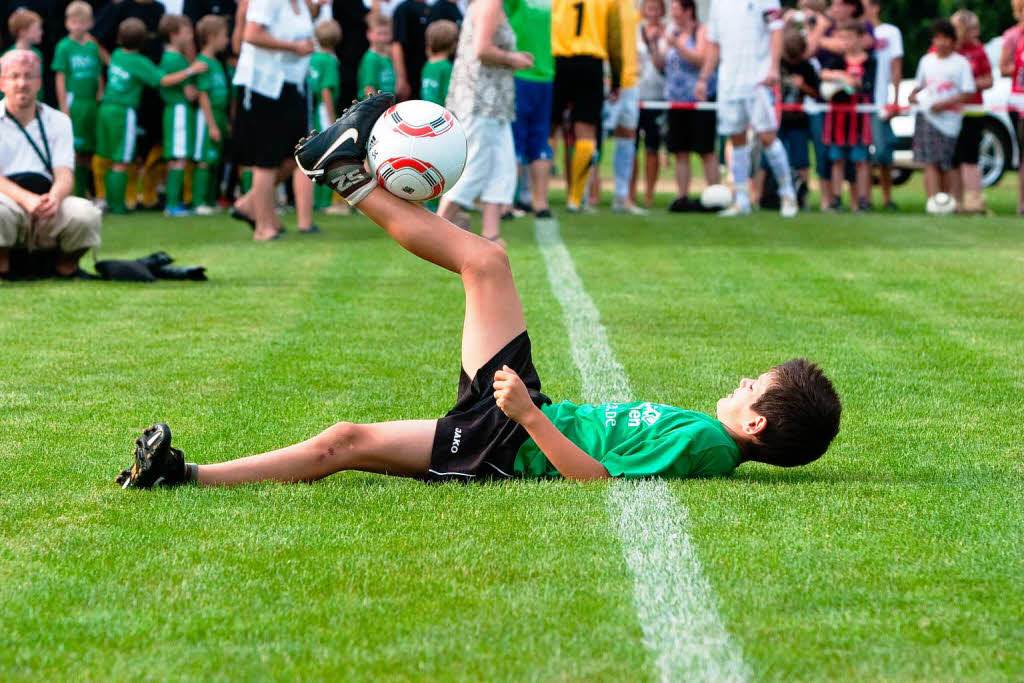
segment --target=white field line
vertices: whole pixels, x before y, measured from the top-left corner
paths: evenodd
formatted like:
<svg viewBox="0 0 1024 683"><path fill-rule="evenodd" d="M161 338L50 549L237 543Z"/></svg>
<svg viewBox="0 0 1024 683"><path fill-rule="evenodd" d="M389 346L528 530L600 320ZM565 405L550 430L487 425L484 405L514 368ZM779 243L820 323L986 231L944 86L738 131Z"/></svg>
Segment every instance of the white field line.
<svg viewBox="0 0 1024 683"><path fill-rule="evenodd" d="M609 488L608 509L623 545L627 563L634 576L634 599L645 642L656 662L660 681L746 681L750 676L739 648L732 642L718 614L711 588L704 575L688 530L688 510L673 499L663 479L632 482L619 481ZM632 396L624 370L613 355L596 306L583 287L554 220L536 220L535 231L553 292L562 308L573 356L582 377L582 400L592 403L630 401Z"/></svg>

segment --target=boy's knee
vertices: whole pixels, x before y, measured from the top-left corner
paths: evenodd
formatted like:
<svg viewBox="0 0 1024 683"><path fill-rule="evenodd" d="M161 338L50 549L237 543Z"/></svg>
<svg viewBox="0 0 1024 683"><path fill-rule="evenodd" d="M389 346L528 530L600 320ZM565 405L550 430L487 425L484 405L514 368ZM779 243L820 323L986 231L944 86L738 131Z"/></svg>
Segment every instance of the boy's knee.
<svg viewBox="0 0 1024 683"><path fill-rule="evenodd" d="M318 439L322 442L323 450L329 454L348 452L358 447L361 435L360 425L348 422L337 422L319 435Z"/></svg>
<svg viewBox="0 0 1024 683"><path fill-rule="evenodd" d="M472 252L463 271L463 277L480 278L499 276L505 276L511 274L511 268L508 256L504 249L490 241L483 240L482 244Z"/></svg>

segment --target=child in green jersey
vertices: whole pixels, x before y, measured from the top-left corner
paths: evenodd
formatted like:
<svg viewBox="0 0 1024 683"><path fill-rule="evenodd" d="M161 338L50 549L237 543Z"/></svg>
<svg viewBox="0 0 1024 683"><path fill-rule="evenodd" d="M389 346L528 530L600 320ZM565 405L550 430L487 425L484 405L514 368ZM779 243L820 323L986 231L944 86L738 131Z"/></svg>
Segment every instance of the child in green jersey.
<svg viewBox="0 0 1024 683"><path fill-rule="evenodd" d="M135 145L137 132L136 111L140 103L143 87L159 88L178 84L207 69L205 64L198 63L176 72L165 74L152 62L139 52L147 37L146 25L138 18L129 18L121 22L118 29L117 40L120 47L112 54L107 73L106 86L98 112L97 145L96 154L113 162L106 176L106 201L112 213L126 213L125 198L128 171L135 161Z"/></svg>
<svg viewBox="0 0 1024 683"><path fill-rule="evenodd" d="M75 194L84 198L87 193L89 171L95 146L98 101L102 96L102 66L98 44L88 35L93 25L92 7L83 0L73 0L65 11L65 26L70 34L61 40L56 46L52 68L55 73L57 100L60 110L71 118L74 138L75 160Z"/></svg>
<svg viewBox="0 0 1024 683"><path fill-rule="evenodd" d="M790 360L751 379L744 378L730 394L718 400L715 416L652 402L621 402L582 406L566 401L553 403L542 391L507 253L502 248L380 188L364 167L367 139L374 123L395 101L391 93L380 93L355 104L329 129L300 142L296 149L297 164L304 172L325 182L382 228L405 250L460 276L466 294L458 394L455 406L444 418L370 424L338 423L306 441L270 452L211 465L187 464L181 451L171 447L171 431L163 422L152 426L135 443L135 464L115 479L123 488L181 484L228 485L267 480L295 482L316 480L344 470L358 470L433 481L560 476L580 480L626 477L682 478L727 475L746 460L784 466L804 465L822 456L838 431L841 405L832 385L817 366L803 359Z"/></svg>
<svg viewBox="0 0 1024 683"><path fill-rule="evenodd" d="M195 26L201 53L196 61L207 64L208 70L196 78L199 108L196 117L195 143L193 159L196 163L192 183L193 207L198 215L209 215L213 213L216 196L215 170L220 162L223 146L229 133L228 114L230 103L230 91L229 82L222 65L216 57L228 47L229 40L227 19L219 15L206 15Z"/></svg>
<svg viewBox="0 0 1024 683"><path fill-rule="evenodd" d="M459 32L458 26L454 22L447 20L438 20L428 26L425 34L427 62L423 68L421 76L421 99L444 106L453 67L451 58L457 44Z"/></svg>
<svg viewBox="0 0 1024 683"><path fill-rule="evenodd" d="M340 92L339 63L335 55L336 46L340 43L342 34L340 25L335 20L326 20L316 23L315 32L318 48L311 57L308 82L314 99L313 120L309 124L310 129L324 130L335 121L336 102ZM318 185L314 189L314 208L319 211L331 205L333 195L329 187Z"/></svg>
<svg viewBox="0 0 1024 683"><path fill-rule="evenodd" d="M361 59L357 75L357 92L362 98L379 91L392 92L395 86L395 72L389 55L389 51L392 37L392 27L390 19L377 15L370 18L367 33L367 37L370 43L370 48Z"/></svg>
<svg viewBox="0 0 1024 683"><path fill-rule="evenodd" d="M32 51L39 57L41 65L45 68L45 63L41 52L37 46L42 42L43 34L43 24L41 16L37 13L24 7L20 7L11 13L8 19L8 30L14 42L5 52L17 49L23 49ZM41 87L37 95L37 100L43 101L43 90ZM0 100L4 95L0 93Z"/></svg>
<svg viewBox="0 0 1024 683"><path fill-rule="evenodd" d="M162 124L163 130L163 157L166 161L165 195L166 203L165 215L175 217L190 215L183 202L186 163L194 151L195 111L193 104L197 96L193 77L169 86L161 86L160 91L164 104ZM158 33L165 46L159 67L164 74L172 73L189 69L190 54L194 49L194 35L191 19L182 15L163 15L158 26Z"/></svg>

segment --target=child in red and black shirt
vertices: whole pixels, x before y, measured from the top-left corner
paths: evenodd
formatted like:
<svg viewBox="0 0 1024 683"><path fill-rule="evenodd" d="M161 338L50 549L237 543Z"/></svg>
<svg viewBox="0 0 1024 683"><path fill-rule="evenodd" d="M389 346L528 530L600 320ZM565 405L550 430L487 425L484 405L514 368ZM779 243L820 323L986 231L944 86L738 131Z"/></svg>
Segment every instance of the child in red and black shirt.
<svg viewBox="0 0 1024 683"><path fill-rule="evenodd" d="M955 194L959 205L965 213L985 213L985 205L979 161L979 152L984 124L984 112L967 110L964 114L962 128L957 141L953 165L959 167L960 183ZM978 18L971 10L961 9L950 18L957 34L957 52L965 57L970 64L975 81L976 90L971 99L967 101L967 106L983 104L982 91L991 87L993 83L992 68L984 47L980 40L980 23Z"/></svg>
<svg viewBox="0 0 1024 683"><path fill-rule="evenodd" d="M861 210L870 210L870 175L869 148L872 143L872 125L870 112L857 112L857 105L873 105L876 74L876 61L863 47L863 38L868 33L862 21L852 20L840 25L836 35L844 47L843 53L822 63L821 78L823 82L831 81L842 87L830 100L835 106L825 113L824 140L832 166L831 177L834 195L832 209L839 208L846 163L853 162L856 168L856 183L851 194L851 206Z"/></svg>

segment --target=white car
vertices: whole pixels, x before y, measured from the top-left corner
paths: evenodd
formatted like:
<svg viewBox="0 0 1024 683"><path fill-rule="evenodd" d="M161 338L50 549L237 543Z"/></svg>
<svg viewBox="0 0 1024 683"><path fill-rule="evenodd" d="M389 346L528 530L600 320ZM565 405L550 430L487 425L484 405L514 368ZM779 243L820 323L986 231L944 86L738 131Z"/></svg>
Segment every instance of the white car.
<svg viewBox="0 0 1024 683"><path fill-rule="evenodd" d="M998 66L1002 45L1002 37L995 37L985 45L986 52L993 67L993 86L983 93L984 106L989 113L985 114L984 130L981 143L979 162L984 188L997 184L1007 170L1020 169L1020 152L1014 125L1006 110L1011 90L1011 79L1000 75ZM914 171L922 167L913 161L912 144L915 123L913 114L905 114L894 117L891 122L896 139L894 155L894 183L901 184L906 182ZM908 79L901 82L897 102L904 107L908 104L909 96L915 86L915 81Z"/></svg>

